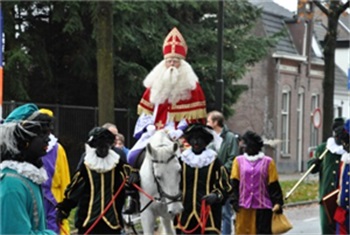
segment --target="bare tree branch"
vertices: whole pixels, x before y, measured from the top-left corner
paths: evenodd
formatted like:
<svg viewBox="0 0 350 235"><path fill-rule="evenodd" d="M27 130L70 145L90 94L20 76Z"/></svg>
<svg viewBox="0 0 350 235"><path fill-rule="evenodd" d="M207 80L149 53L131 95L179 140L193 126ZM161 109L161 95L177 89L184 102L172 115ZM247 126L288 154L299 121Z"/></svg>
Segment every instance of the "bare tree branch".
<svg viewBox="0 0 350 235"><path fill-rule="evenodd" d="M327 8L325 8L319 0L313 0L312 2L326 15L328 16L329 14L329 12Z"/></svg>
<svg viewBox="0 0 350 235"><path fill-rule="evenodd" d="M343 13L348 7L349 9L350 3L350 1L347 1L345 4L340 7L338 12L336 13L339 15Z"/></svg>

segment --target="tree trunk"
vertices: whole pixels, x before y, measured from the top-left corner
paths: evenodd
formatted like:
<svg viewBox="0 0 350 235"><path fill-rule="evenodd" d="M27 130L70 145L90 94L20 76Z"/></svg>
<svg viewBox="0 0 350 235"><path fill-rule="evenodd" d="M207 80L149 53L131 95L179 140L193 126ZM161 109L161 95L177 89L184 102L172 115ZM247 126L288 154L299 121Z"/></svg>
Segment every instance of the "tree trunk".
<svg viewBox="0 0 350 235"><path fill-rule="evenodd" d="M106 122L115 122L114 115L114 88L113 65L113 1L98 1L98 17L96 27L97 62L98 90L98 96L99 118L98 122L100 126L101 125Z"/></svg>

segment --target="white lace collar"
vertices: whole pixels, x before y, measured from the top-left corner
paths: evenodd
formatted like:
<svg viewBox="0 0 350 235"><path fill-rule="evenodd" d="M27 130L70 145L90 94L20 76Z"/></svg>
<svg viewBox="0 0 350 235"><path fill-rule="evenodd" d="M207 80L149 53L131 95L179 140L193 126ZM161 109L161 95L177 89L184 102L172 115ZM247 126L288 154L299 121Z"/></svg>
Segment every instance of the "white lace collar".
<svg viewBox="0 0 350 235"><path fill-rule="evenodd" d="M86 155L84 159L85 164L89 169L94 170L99 173L103 173L112 170L119 162L120 157L114 150L110 149L108 154L105 158L101 158L96 155L96 153L95 149L86 144L85 147L86 151Z"/></svg>
<svg viewBox="0 0 350 235"><path fill-rule="evenodd" d="M346 164L350 164L350 153L347 153L347 152L343 154L341 158L341 162L342 161Z"/></svg>
<svg viewBox="0 0 350 235"><path fill-rule="evenodd" d="M191 149L187 149L181 154L181 158L183 162L184 162L188 165L194 168L200 168L206 166L210 164L214 161L216 157L216 153L214 150L210 149L205 149L201 154L197 155L193 153Z"/></svg>
<svg viewBox="0 0 350 235"><path fill-rule="evenodd" d="M57 144L58 140L53 134L50 134L49 137L50 140L48 144L48 148L46 152L47 152L47 153L51 151L56 144Z"/></svg>
<svg viewBox="0 0 350 235"><path fill-rule="evenodd" d="M327 141L326 148L329 149L331 153L341 155L347 152L344 150L342 145L337 145L335 141L334 137L331 137L327 139Z"/></svg>
<svg viewBox="0 0 350 235"><path fill-rule="evenodd" d="M254 156L249 155L246 153L243 154L243 155L245 158L246 159L249 161L253 162L263 158L265 155L263 152L260 152L256 155L252 155Z"/></svg>
<svg viewBox="0 0 350 235"><path fill-rule="evenodd" d="M46 171L43 167L39 168L27 162L19 162L11 160L4 160L0 165L0 169L2 170L6 168L8 168L14 170L19 174L24 177L27 178L37 184L41 184L45 182L48 178L47 172Z"/></svg>

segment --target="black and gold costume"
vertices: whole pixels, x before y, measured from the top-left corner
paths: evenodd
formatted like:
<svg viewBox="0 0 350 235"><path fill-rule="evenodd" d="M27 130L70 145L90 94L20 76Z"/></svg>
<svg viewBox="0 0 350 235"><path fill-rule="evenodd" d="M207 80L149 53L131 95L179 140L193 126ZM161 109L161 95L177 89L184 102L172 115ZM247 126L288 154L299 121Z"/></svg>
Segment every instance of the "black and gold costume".
<svg viewBox="0 0 350 235"><path fill-rule="evenodd" d="M222 203L224 203L229 194L233 190L229 182L229 177L225 168L219 160L216 157L210 164L202 167L192 167L181 161L182 167L182 182L181 182L183 193L183 199L184 211L179 216L180 226L176 218L175 221L176 228L178 233L186 234L186 231L189 231L195 228L200 222L201 203L202 197L211 193L217 193L221 199L222 198L221 202L212 205L205 228L205 234L220 234L221 224L221 219ZM201 234L201 227L199 226L197 230L193 231L192 234Z"/></svg>
<svg viewBox="0 0 350 235"><path fill-rule="evenodd" d="M82 164L78 171L74 175L71 183L67 188L65 192L65 200L60 204L60 208L68 212L73 208L77 206L76 219L75 225L79 230L79 234L86 232L99 216L109 203L114 195L117 191L124 180L126 176L127 165L122 161L120 161L114 168L109 171L102 173L89 169L85 164ZM91 234L119 234L122 228L123 228L122 209L125 199L125 194L124 190L121 190L118 196L106 213L91 232Z"/></svg>

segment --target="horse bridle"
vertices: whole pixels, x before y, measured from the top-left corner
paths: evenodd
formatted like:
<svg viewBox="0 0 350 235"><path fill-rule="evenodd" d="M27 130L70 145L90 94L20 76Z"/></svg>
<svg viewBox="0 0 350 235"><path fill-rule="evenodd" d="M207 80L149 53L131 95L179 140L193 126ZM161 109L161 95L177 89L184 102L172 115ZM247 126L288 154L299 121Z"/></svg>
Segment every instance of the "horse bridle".
<svg viewBox="0 0 350 235"><path fill-rule="evenodd" d="M157 200L162 201L161 199L163 198L167 198L167 199L171 200L171 201L165 204L170 204L175 202L182 201L182 194L181 190L178 194L174 195L170 195L163 190L155 175L154 171L154 167L152 167L152 171L154 178L154 179L156 183L158 192L160 196L160 198L156 198ZM175 154L171 156L167 161L163 161L155 160L152 159L152 163L163 164L168 164L172 159L177 157Z"/></svg>

